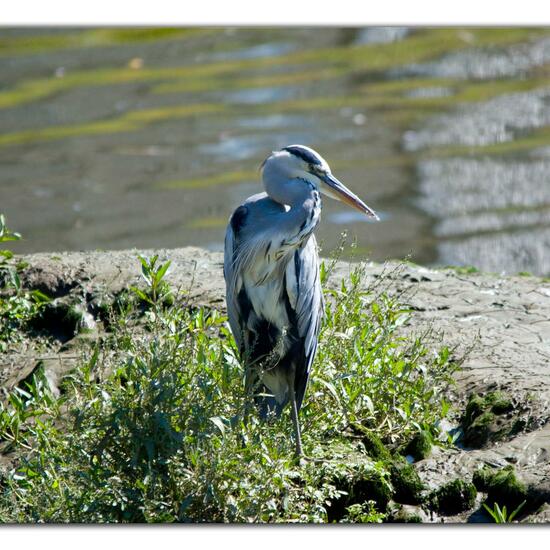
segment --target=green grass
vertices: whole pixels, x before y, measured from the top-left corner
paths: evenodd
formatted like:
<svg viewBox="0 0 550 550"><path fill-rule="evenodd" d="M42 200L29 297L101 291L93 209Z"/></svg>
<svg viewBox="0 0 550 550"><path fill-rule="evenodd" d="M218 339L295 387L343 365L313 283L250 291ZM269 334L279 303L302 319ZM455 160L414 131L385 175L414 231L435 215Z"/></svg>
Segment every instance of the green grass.
<svg viewBox="0 0 550 550"><path fill-rule="evenodd" d="M358 266L338 288L326 291L327 311L317 357L301 414L304 452L318 462L297 462L293 457L292 425L288 411L277 421L262 423L253 414L247 425L242 421L245 404L243 373L225 317L215 309L193 308L187 301L187 293L168 288L163 277L169 265L140 258L145 288L130 289L116 299L105 321L110 330L83 355L75 371L65 379L60 397L53 396L43 375L39 371L26 386L15 389L0 409L0 449L17 457L11 470L0 471L0 522L379 522L387 519L389 499L398 497L392 471L396 461L369 451L364 442L366 433L379 438L394 452L422 431L437 437L439 422L450 410L443 393L456 366L450 360L448 349L432 350L421 337L398 337L398 328L408 321L408 312L386 294L383 282L367 290L364 271ZM322 275L325 282L331 268L323 265Z"/></svg>
<svg viewBox="0 0 550 550"><path fill-rule="evenodd" d="M508 514L506 506L500 507L495 501L494 505L492 509L485 504L483 504L486 511L491 517L495 523L499 524L506 523L511 523L524 506L527 501L523 501L515 510Z"/></svg>

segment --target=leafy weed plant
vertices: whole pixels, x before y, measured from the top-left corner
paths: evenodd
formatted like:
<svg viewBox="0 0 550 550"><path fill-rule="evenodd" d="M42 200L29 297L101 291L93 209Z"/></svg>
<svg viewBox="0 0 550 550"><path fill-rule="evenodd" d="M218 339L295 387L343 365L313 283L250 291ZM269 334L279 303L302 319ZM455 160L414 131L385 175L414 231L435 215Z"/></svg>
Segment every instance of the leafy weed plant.
<svg viewBox="0 0 550 550"><path fill-rule="evenodd" d="M366 272L360 264L351 274L348 281L342 280L338 289L330 289L325 292L328 304L317 362L318 368L314 369L313 386L320 389L306 407L306 414L311 409L318 425L323 425L327 431L339 433L346 430L358 432L374 431L387 443L394 444L403 443L420 431L436 437L439 433L439 421L448 413L450 406L443 396L456 366L450 362L450 350L445 347L437 351L431 350L425 343L426 334L412 337L398 336L398 329L409 321L409 311L399 305L398 301L384 292L375 295L366 285ZM325 401L324 405L314 402L317 395Z"/></svg>
<svg viewBox="0 0 550 550"><path fill-rule="evenodd" d="M447 349L434 353L418 338L397 337L397 331L409 314L384 293L376 294L365 287L366 275L360 266L337 290L327 290L326 319L302 414L305 452L321 461L298 463L293 457L292 424L287 410L278 421L261 423L253 414L246 425L242 420L245 408L243 373L225 317L215 310L190 308L183 293L168 305L161 299L169 290L164 279L168 265L140 258L148 288L127 299L124 307L113 308L109 336L95 344L78 368L65 381L61 400L53 397L47 384L35 377L31 390L16 390L0 411L0 438L20 455L13 470L0 473L0 522L325 522L329 519L347 522L381 522L385 517L385 504L360 489L381 479L385 502L393 492L385 463L370 458L361 442L361 434L372 431L394 446L405 442L421 430L438 432L438 421L449 411L442 392L453 370ZM330 516L331 505L344 497L346 511L342 517Z"/></svg>
<svg viewBox="0 0 550 550"><path fill-rule="evenodd" d="M0 352L5 351L10 343L20 339L20 331L25 329L28 323L39 313L41 309L49 300L47 296L38 290L26 291L22 289L17 267L7 263L14 256L10 250L0 249ZM5 217L0 213L0 244L21 239L21 234L13 232L6 226Z"/></svg>

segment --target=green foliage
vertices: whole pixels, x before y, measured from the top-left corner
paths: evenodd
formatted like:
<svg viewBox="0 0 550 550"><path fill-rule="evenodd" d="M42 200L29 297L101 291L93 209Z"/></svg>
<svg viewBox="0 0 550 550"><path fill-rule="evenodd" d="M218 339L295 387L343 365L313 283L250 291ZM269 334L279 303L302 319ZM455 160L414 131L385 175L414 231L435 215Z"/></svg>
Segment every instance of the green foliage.
<svg viewBox="0 0 550 550"><path fill-rule="evenodd" d="M525 499L515 510L508 515L506 506L501 507L495 502L492 510L485 502L483 505L486 511L487 511L494 521L494 523L510 523L522 509L526 502Z"/></svg>
<svg viewBox="0 0 550 550"><path fill-rule="evenodd" d="M7 228L4 215L0 213L0 243L10 241L20 240L21 236L18 232L13 232Z"/></svg>
<svg viewBox="0 0 550 550"><path fill-rule="evenodd" d="M6 295L0 296L0 351L4 351L10 342L21 340L22 336L21 331L26 329L31 321L37 316L49 299L46 295L37 290L33 291L21 291L19 286L14 286L15 292L10 295Z"/></svg>
<svg viewBox="0 0 550 550"><path fill-rule="evenodd" d="M158 254L148 258L138 255L141 265L141 271L142 277L147 285L147 293L136 287L132 287L131 290L145 303L153 306L171 296L170 288L164 278L170 266L171 260L165 263L157 266L158 258Z"/></svg>
<svg viewBox="0 0 550 550"><path fill-rule="evenodd" d="M15 266L7 263L14 255L9 250L0 250L0 352L5 350L9 343L21 338L20 331L26 329L28 324L41 310L44 305L49 301L48 297L38 290L26 291L22 289L18 270L24 266L19 265ZM8 229L5 223L5 217L0 213L0 243L19 240L21 235Z"/></svg>
<svg viewBox="0 0 550 550"><path fill-rule="evenodd" d="M9 260L13 257L13 253L8 250L0 249L0 291L3 286L11 285L19 290L20 285L20 281L16 270L11 265L7 264L7 260ZM4 215L0 213L0 243L18 240L21 238L21 234L12 231L7 227ZM7 273L8 279L7 283L2 281Z"/></svg>
<svg viewBox="0 0 550 550"><path fill-rule="evenodd" d="M317 362L322 367L314 371L312 379L313 395L304 409L304 416L309 419L309 413L314 407L316 423L324 424L328 433L337 433L350 428L364 433L365 429L372 430L389 443L400 443L422 429L437 435L439 420L447 413L449 406L443 396L443 391L449 385L454 367L450 361L450 352L446 347L434 353L426 345L427 335L406 338L397 335L398 329L409 321L409 311L401 307L395 299L382 292L376 295L365 287L366 276L363 267L358 267L351 273L349 283L343 280L339 289L326 291L327 297L332 306L327 308ZM328 405L323 406L314 398L318 395L329 398Z"/></svg>
<svg viewBox="0 0 550 550"><path fill-rule="evenodd" d="M10 393L6 404L0 401L0 439L9 443L12 448L19 446L30 450L35 439L40 437L52 428L51 421L58 417L64 400L55 398L51 393L49 384L42 370L40 368L33 376L30 382L26 383L26 390L18 386Z"/></svg>
<svg viewBox="0 0 550 550"><path fill-rule="evenodd" d="M368 501L360 504L355 504L348 507L346 516L342 519L341 523L382 523L385 518L385 515L377 511L374 501Z"/></svg>
<svg viewBox="0 0 550 550"><path fill-rule="evenodd" d="M185 296L177 296L172 305L161 303L169 291L164 278L168 265L140 258L147 289L136 296L148 304L145 313L131 300L122 300L113 310L109 336L94 347L64 383L61 400L52 396L47 381L35 377L32 390L16 389L0 412L0 438L21 456L12 470L2 474L3 493L0 497L0 522L380 522L386 517L388 503L396 493L390 463L365 451L366 432L379 441L378 450L386 448L380 440L396 445L409 440L419 429L437 431L438 422L448 410L441 393L452 369L446 350L432 355L420 338L398 338L395 333L408 316L392 299L363 289L364 275L359 269L337 292L327 292L327 319L321 335L318 356L302 413L304 451L317 460L298 464L293 457L294 442L289 412L285 411L278 421L263 423L253 415L244 423L245 400L242 368L225 318L214 310L184 308Z"/></svg>
<svg viewBox="0 0 550 550"><path fill-rule="evenodd" d="M91 357L69 380L66 389L69 415L62 430L55 429L53 421L27 425L19 441L32 450L9 476L4 508L10 515L2 521L91 522L196 521L237 522L294 520L299 521L322 521L326 500L337 494L333 486L313 480L315 470L308 466L301 472L291 458L292 441L289 421L271 427L253 420L245 427L241 421L243 406L242 375L221 316L215 312L174 310L148 324L151 333L138 338L121 322L115 337L117 353L114 358L104 349L97 348ZM25 419L38 417L41 405L31 403ZM106 371L111 371L98 385L95 381ZM216 337L220 332L225 340Z"/></svg>

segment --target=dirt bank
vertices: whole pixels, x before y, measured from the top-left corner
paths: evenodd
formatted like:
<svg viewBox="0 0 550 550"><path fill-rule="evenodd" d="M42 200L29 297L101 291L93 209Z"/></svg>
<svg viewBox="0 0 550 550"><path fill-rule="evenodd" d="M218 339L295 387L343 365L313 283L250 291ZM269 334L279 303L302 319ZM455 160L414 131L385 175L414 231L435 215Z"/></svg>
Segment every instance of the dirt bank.
<svg viewBox="0 0 550 550"><path fill-rule="evenodd" d="M542 502L550 501L550 282L534 277L501 277L497 275L462 272L458 270L433 270L409 264L367 264L366 285L372 285L383 280L388 293L401 295L400 301L411 308L410 320L401 330L409 332L431 331L430 337L451 348L456 359L466 356L450 399L464 415L447 428L461 435L461 447L453 450L436 449L430 457L416 463L419 474L428 485L434 488L456 477L470 479L480 465L503 466L512 465L530 492ZM97 337L96 322L102 307L128 286L140 284L140 267L136 251L38 254L13 258L23 267L20 275L23 288L38 289L63 304L79 309L89 330L77 336L60 332L57 347L45 349L28 342L9 349L0 358L0 388L9 389L27 377L42 359L52 383L73 366L76 348L81 340ZM166 280L174 287L189 291L189 303L225 309L221 255L194 248L155 251L162 260L170 259L172 263ZM329 284L336 284L351 271L348 263L340 262L330 275ZM446 520L475 521L475 515L470 512ZM539 521L547 521L548 509L538 514Z"/></svg>

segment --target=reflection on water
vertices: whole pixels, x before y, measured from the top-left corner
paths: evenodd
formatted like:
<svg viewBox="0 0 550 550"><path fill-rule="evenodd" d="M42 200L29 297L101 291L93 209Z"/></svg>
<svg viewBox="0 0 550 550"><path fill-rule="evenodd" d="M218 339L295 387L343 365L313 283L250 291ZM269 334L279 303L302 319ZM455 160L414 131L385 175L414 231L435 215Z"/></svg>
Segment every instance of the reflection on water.
<svg viewBox="0 0 550 550"><path fill-rule="evenodd" d="M355 41L356 44L383 43L390 43L405 38L409 33L409 29L405 27L371 27L362 29L358 33L358 35Z"/></svg>
<svg viewBox="0 0 550 550"><path fill-rule="evenodd" d="M459 29L374 27L364 28L179 29L0 29L0 211L7 215L10 226L26 237L11 247L20 252L102 248L200 246L221 250L226 221L233 208L249 195L260 190L258 166L270 151L295 142L315 147L328 160L336 175L381 214L381 223L368 223L358 214L326 198L318 238L325 253L336 247L344 230L357 241L357 253L375 260L409 257L415 261L437 265L464 264L497 272L550 274L550 28Z"/></svg>
<svg viewBox="0 0 550 550"><path fill-rule="evenodd" d="M236 49L228 51L223 51L205 55L202 59L200 57L201 62L208 61L239 60L237 59L249 59L274 56L290 52L297 48L297 44L295 44L280 42L282 43L267 43L255 45L248 48Z"/></svg>
<svg viewBox="0 0 550 550"><path fill-rule="evenodd" d="M515 77L522 76L528 71L541 66L550 61L550 38L544 38L533 43L513 45L505 48L493 48L479 49L475 48L465 51L447 54L436 60L418 64L414 63L391 73L412 76L442 77L466 79L485 79L505 77Z"/></svg>
<svg viewBox="0 0 550 550"><path fill-rule="evenodd" d="M404 136L404 146L406 150L415 151L430 146L457 144L473 146L480 146L505 142L513 141L520 131L548 126L550 122L550 87L545 89L538 89L534 91L502 95L490 100L458 109L454 113L432 117L425 127L417 131L407 131Z"/></svg>

